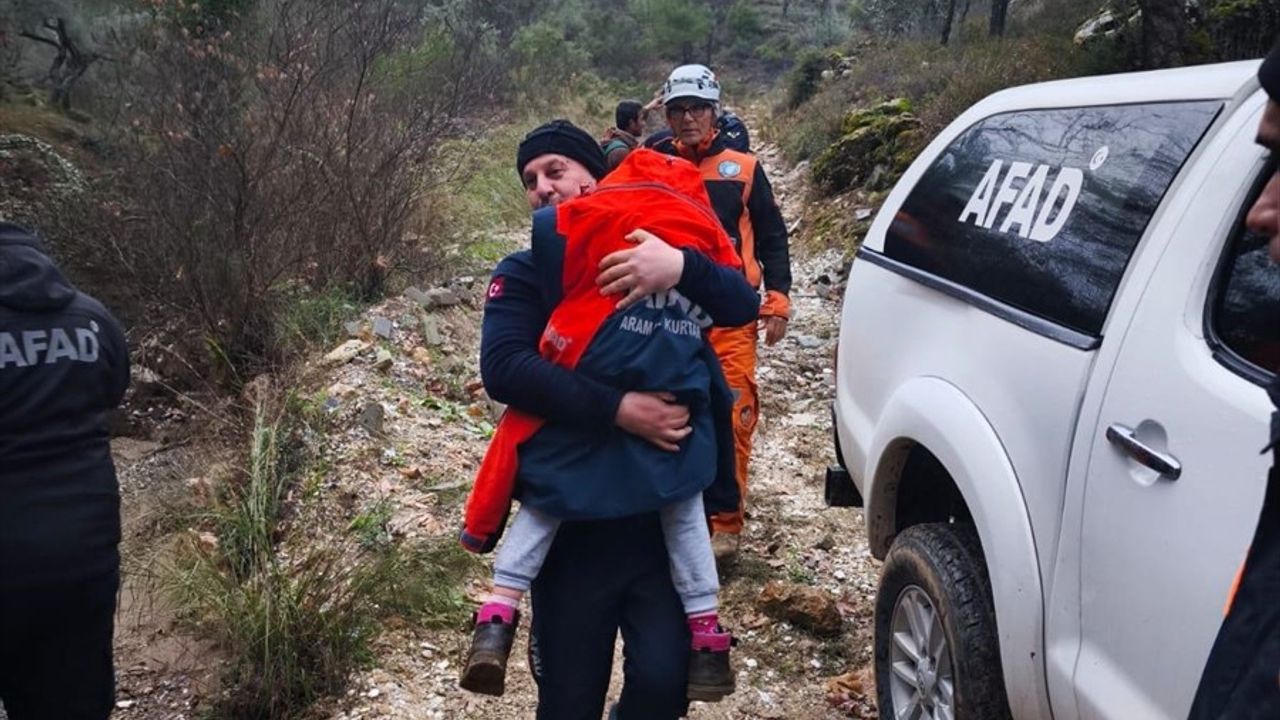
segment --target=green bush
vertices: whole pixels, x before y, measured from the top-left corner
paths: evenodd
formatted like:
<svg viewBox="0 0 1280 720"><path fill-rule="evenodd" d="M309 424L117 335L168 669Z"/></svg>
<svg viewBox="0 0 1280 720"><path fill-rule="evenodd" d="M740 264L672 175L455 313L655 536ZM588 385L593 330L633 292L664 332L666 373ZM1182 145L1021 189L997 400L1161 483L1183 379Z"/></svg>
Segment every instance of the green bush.
<svg viewBox="0 0 1280 720"><path fill-rule="evenodd" d="M711 18L709 10L704 4L687 0L631 0L630 7L632 13L643 27L650 47L661 56L679 62L693 62L705 45L711 26Z"/></svg>
<svg viewBox="0 0 1280 720"><path fill-rule="evenodd" d="M567 40L562 29L547 21L540 21L518 29L511 43L511 51L514 58L513 73L518 90L527 98L540 103L551 103L559 99L558 90L566 87L569 79L589 66L591 56L586 50Z"/></svg>
<svg viewBox="0 0 1280 720"><path fill-rule="evenodd" d="M783 66L790 65L795 52L792 41L785 36L771 38L756 48L755 53L757 58L772 66Z"/></svg>
<svg viewBox="0 0 1280 720"><path fill-rule="evenodd" d="M1218 60L1248 59L1264 55L1274 43L1280 32L1280 5L1271 0L1218 0L1209 4L1203 36L1210 53L1209 57Z"/></svg>
<svg viewBox="0 0 1280 720"><path fill-rule="evenodd" d="M760 13L753 4L742 0L738 0L730 7L725 20L725 27L728 37L726 38L731 51L737 56L748 56L755 53L765 32L763 22Z"/></svg>
<svg viewBox="0 0 1280 720"><path fill-rule="evenodd" d="M1113 60L1090 49L1075 48L1069 37L1058 35L1030 35L1001 41L979 38L945 48L932 41L876 42L857 48L847 72L829 82L820 83L810 99L792 109L783 111L776 120L780 148L793 160L814 158L844 135L843 121L850 111L883 97L908 97L921 121L925 139L932 137L972 104L995 91L1012 86L1106 71ZM793 87L805 88L800 79L813 76L823 59L816 53L805 56L809 75L793 75Z"/></svg>
<svg viewBox="0 0 1280 720"><path fill-rule="evenodd" d="M829 56L820 50L812 49L806 51L799 59L790 76L787 104L788 109L794 110L810 100L818 92L822 79L822 73L829 68Z"/></svg>
<svg viewBox="0 0 1280 720"><path fill-rule="evenodd" d="M616 79L632 80L641 75L646 63L652 60L653 52L647 42L644 28L638 20L629 13L614 9L590 7L583 14L585 29L573 39L590 53L592 68L605 76Z"/></svg>
<svg viewBox="0 0 1280 720"><path fill-rule="evenodd" d="M896 99L862 110L851 111L842 123L842 137L814 160L812 174L817 187L828 194L837 194L860 184L873 191L888 189L923 146L920 122L912 113L912 105L905 99Z"/></svg>
<svg viewBox="0 0 1280 720"><path fill-rule="evenodd" d="M274 345L289 357L301 357L309 351L330 346L344 335L343 324L357 316L369 304L356 293L338 285L325 290L315 291L299 284L282 292L280 319L273 329L277 334Z"/></svg>

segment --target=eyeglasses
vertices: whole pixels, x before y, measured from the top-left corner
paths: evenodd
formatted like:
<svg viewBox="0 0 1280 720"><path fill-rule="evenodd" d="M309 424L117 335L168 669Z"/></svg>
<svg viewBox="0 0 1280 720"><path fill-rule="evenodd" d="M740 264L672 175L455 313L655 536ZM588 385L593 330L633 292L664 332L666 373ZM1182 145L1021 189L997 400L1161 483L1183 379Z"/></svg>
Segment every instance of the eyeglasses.
<svg viewBox="0 0 1280 720"><path fill-rule="evenodd" d="M696 118L701 117L710 112L712 105L705 103L681 103L681 104L666 105L666 113L669 118L675 118L687 115Z"/></svg>

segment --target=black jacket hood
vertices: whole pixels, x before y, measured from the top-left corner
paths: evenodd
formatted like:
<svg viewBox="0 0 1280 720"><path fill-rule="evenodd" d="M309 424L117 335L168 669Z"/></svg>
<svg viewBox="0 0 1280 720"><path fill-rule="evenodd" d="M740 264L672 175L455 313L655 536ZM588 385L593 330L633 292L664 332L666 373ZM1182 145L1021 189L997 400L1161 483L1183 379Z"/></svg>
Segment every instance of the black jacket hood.
<svg viewBox="0 0 1280 720"><path fill-rule="evenodd" d="M43 312L60 310L70 304L76 295L76 290L44 252L42 244L36 236L22 227L8 223L0 222L0 306L20 311Z"/></svg>

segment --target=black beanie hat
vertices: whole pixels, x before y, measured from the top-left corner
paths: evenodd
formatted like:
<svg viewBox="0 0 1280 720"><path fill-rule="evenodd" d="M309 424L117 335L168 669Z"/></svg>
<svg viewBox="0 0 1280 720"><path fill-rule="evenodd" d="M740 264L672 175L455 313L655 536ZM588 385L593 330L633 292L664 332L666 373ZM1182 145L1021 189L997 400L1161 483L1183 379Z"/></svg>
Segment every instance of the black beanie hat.
<svg viewBox="0 0 1280 720"><path fill-rule="evenodd" d="M550 153L559 154L580 162L596 180L603 178L607 171L603 154L599 145L590 135L567 120L557 119L540 126L529 132L518 147L516 163L517 174L522 176L524 167L536 157Z"/></svg>
<svg viewBox="0 0 1280 720"><path fill-rule="evenodd" d="M1280 43L1279 41L1264 61L1259 71L1259 79L1264 90L1274 102L1280 103Z"/></svg>

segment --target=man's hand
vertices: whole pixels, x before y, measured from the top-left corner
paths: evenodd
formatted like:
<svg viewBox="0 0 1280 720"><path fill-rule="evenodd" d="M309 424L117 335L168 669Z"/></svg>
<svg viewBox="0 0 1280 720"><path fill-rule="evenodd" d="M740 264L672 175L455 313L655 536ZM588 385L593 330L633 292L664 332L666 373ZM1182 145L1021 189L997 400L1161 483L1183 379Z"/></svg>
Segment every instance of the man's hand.
<svg viewBox="0 0 1280 720"><path fill-rule="evenodd" d="M663 106L663 87L658 87L655 91L650 102L643 106L643 111L647 113L658 109Z"/></svg>
<svg viewBox="0 0 1280 720"><path fill-rule="evenodd" d="M672 247L660 238L644 230L635 230L625 238L629 241L638 244L635 248L612 253L602 260L600 266L601 271L596 281L602 295L624 294L623 299L618 302L617 309L623 309L652 294L663 293L672 288L679 282L684 268L684 254L679 250Z"/></svg>
<svg viewBox="0 0 1280 720"><path fill-rule="evenodd" d="M767 316L760 319L760 325L765 335L765 342L767 346L772 346L785 337L787 331L788 319L784 317L776 316Z"/></svg>
<svg viewBox="0 0 1280 720"><path fill-rule="evenodd" d="M690 415L687 407L675 403L675 397L669 393L637 392L627 392L618 407L615 422L622 429L647 441L661 449L671 452L679 452L678 442L688 436L693 431L689 424Z"/></svg>

